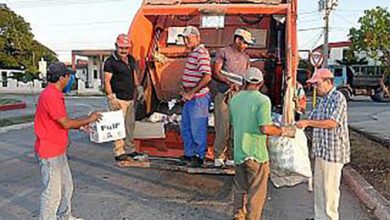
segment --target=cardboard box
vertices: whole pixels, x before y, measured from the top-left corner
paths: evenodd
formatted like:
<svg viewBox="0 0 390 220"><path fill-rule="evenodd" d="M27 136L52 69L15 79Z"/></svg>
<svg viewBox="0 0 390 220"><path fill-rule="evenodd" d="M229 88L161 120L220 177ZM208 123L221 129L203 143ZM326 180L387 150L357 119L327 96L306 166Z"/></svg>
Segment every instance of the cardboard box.
<svg viewBox="0 0 390 220"><path fill-rule="evenodd" d="M125 138L126 136L124 117L122 111L121 110L117 111L113 111L100 113L103 115L101 122L95 122L90 125L91 126L90 137L90 141L97 143L100 143L112 141Z"/></svg>

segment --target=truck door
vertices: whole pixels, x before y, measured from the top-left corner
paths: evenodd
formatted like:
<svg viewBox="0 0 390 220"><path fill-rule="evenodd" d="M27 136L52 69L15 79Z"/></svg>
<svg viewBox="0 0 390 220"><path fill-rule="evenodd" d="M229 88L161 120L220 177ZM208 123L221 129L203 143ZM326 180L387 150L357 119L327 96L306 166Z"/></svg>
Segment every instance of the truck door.
<svg viewBox="0 0 390 220"><path fill-rule="evenodd" d="M347 82L347 77L346 70L345 66L337 66L339 67L334 67L333 71L334 77L334 84L336 88L340 87L341 86L345 86Z"/></svg>

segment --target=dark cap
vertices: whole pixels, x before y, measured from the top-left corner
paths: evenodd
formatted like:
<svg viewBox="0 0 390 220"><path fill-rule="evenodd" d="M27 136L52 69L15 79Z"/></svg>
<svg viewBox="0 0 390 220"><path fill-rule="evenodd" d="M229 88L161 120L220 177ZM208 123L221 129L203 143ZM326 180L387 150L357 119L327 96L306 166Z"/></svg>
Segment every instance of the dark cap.
<svg viewBox="0 0 390 220"><path fill-rule="evenodd" d="M67 67L66 66L64 63L60 62L56 62L50 65L49 66L47 70L47 77L50 82L56 82L61 76L65 76L67 74L73 74L76 72L71 69Z"/></svg>

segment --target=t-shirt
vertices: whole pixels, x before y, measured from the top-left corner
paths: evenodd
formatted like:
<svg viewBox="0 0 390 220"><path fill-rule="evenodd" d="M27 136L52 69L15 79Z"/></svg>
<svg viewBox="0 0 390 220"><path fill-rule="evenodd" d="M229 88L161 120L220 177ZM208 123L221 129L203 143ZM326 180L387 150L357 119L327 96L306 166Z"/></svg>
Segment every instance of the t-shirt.
<svg viewBox="0 0 390 220"><path fill-rule="evenodd" d="M240 92L235 96L232 99L229 106L230 111L231 123L233 127L234 135L234 160L236 164L242 164L248 159L252 159L260 163L268 161L267 140L267 135L260 133L260 126L268 125L272 125L271 114L271 103L269 98L258 91L249 91L245 90Z"/></svg>
<svg viewBox="0 0 390 220"><path fill-rule="evenodd" d="M196 87L199 82L202 78L204 73L205 74L211 74L210 57L209 53L205 47L201 44L188 54L188 57L186 63L184 72L182 76L182 85L186 91L193 88ZM208 92L209 91L207 87L206 87L197 93L203 94Z"/></svg>
<svg viewBox="0 0 390 220"><path fill-rule="evenodd" d="M222 70L233 73L241 75L244 75L246 71L250 66L250 59L248 55L244 52L240 52L235 50L231 47L233 46L228 46L217 51L215 63L222 63ZM225 83L217 80L217 86L218 92L224 93L225 92L229 89L229 86Z"/></svg>
<svg viewBox="0 0 390 220"><path fill-rule="evenodd" d="M128 57L128 65L120 59L117 54L113 53L105 62L104 67L104 72L112 73L112 77L110 83L113 93L115 93L117 98L123 100L132 100L134 93L134 71L136 67L134 58L130 54Z"/></svg>
<svg viewBox="0 0 390 220"><path fill-rule="evenodd" d="M59 156L65 153L67 148L68 142L68 131L61 126L56 120L62 118L67 117L67 115L63 93L53 84L49 84L49 86L45 88L39 97L36 111L34 125L34 129L36 137L35 147L35 151L40 158L48 159L54 157Z"/></svg>

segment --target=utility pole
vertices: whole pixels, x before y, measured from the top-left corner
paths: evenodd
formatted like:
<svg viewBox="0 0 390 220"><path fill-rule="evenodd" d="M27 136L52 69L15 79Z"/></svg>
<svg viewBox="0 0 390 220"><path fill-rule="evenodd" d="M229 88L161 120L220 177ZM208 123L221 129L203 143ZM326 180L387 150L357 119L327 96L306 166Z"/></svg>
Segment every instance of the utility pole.
<svg viewBox="0 0 390 220"><path fill-rule="evenodd" d="M327 68L328 67L329 47L329 17L332 10L334 10L337 5L338 0L319 0L319 11L324 11L325 14L324 17L325 24L324 29L324 40L323 49L324 61L322 66L323 68Z"/></svg>

